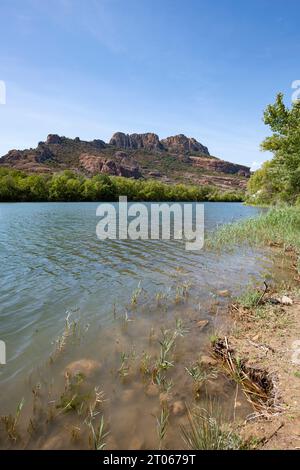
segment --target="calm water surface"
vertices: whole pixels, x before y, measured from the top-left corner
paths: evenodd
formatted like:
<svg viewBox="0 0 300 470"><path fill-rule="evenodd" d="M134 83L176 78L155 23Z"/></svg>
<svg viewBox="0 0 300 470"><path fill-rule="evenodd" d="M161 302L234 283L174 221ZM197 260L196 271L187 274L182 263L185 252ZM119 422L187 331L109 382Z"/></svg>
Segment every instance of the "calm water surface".
<svg viewBox="0 0 300 470"><path fill-rule="evenodd" d="M196 288L200 299L208 298L218 289L230 287L234 292L243 281L260 271L262 265L249 253L243 253L244 261L237 264L235 256L186 251L183 243L171 241L99 241L95 235L97 203L25 203L21 204L0 204L0 338L6 342L8 364L0 370L0 379L3 383L21 374L25 374L49 354L51 343L63 327L67 311L79 311L82 318L90 324L111 321L113 306L125 304L139 284L150 294L171 286L178 268L184 271L190 281ZM218 225L257 214L258 209L244 206L238 203L205 203L205 230L214 230Z"/></svg>

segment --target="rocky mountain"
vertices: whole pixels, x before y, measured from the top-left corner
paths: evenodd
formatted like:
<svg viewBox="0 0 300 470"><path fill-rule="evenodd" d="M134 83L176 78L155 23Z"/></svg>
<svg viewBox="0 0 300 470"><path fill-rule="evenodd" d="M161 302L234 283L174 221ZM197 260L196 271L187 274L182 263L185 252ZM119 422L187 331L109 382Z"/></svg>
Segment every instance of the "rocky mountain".
<svg viewBox="0 0 300 470"><path fill-rule="evenodd" d="M138 149L144 149L150 151L163 151L164 147L160 141L158 135L153 133L136 134L125 134L121 132L117 132L111 137L109 144L118 148L133 150Z"/></svg>
<svg viewBox="0 0 300 470"><path fill-rule="evenodd" d="M165 149L170 152L181 153L187 153L198 152L204 155L210 155L207 147L204 146L195 139L193 138L189 138L182 134L179 135L168 137L162 140L161 142Z"/></svg>
<svg viewBox="0 0 300 470"><path fill-rule="evenodd" d="M196 184L211 184L226 189L244 188L251 171L245 166L224 161L210 155L208 149L195 139L181 134L160 140L155 133L129 134L118 132L112 136L108 144L99 139L84 141L78 137L72 139L54 134L49 134L45 142L39 142L35 149L15 150L10 151L0 159L0 166L6 166L29 172L51 173L67 169L89 175L100 173L135 178L153 178L171 183L182 182Z"/></svg>

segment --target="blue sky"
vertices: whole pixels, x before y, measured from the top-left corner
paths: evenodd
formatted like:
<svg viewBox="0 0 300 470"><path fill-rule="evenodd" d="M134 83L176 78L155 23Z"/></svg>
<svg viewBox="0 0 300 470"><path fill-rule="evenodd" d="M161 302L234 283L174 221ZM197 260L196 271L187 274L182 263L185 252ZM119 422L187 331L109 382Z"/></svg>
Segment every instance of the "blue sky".
<svg viewBox="0 0 300 470"><path fill-rule="evenodd" d="M161 138L179 133L194 137L207 146L212 154L231 161L250 164L264 160L269 156L259 151L259 143L269 132L262 122L262 112L266 105L273 101L277 91L283 91L290 105L292 91L290 83L300 78L300 30L299 26L300 2L295 0L253 0L246 2L238 0L5 0L0 0L0 79L6 82L6 105L0 105L0 156L10 149L34 147L50 133L85 139L101 138L107 141L115 131L132 132L156 132Z"/></svg>

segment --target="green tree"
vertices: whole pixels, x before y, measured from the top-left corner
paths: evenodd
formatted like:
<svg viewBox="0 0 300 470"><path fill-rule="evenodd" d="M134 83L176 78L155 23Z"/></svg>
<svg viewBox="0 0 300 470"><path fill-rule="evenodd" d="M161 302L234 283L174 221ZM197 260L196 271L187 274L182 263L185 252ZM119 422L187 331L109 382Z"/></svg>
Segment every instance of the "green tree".
<svg viewBox="0 0 300 470"><path fill-rule="evenodd" d="M275 103L267 107L264 113L264 123L269 126L273 134L265 139L261 146L262 150L272 152L274 156L271 161L264 164L250 179L248 189L250 201L264 202L268 203L273 202L284 201L292 203L296 201L300 193L300 101L294 102L290 109L283 103L283 94L279 93L277 96Z"/></svg>

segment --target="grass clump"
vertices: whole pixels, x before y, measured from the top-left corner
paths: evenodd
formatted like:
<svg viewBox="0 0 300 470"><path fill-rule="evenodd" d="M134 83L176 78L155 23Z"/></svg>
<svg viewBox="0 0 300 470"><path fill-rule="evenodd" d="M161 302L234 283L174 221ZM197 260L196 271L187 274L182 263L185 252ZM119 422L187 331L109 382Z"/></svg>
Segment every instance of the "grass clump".
<svg viewBox="0 0 300 470"><path fill-rule="evenodd" d="M196 398L199 398L202 385L204 383L210 380L213 380L217 378L217 371L214 369L208 369L204 367L201 364L197 363L189 367L185 367L185 369L189 376L193 378L194 384L194 391Z"/></svg>
<svg viewBox="0 0 300 470"><path fill-rule="evenodd" d="M188 409L188 425L181 428L183 440L189 449L194 450L235 450L246 449L247 445L239 435L233 432L233 430L225 423L219 406L213 403L210 403L207 409L196 407L192 410Z"/></svg>
<svg viewBox="0 0 300 470"><path fill-rule="evenodd" d="M239 305L245 308L253 308L257 307L262 296L261 292L257 290L252 290L252 289L247 291L240 296L236 299Z"/></svg>

